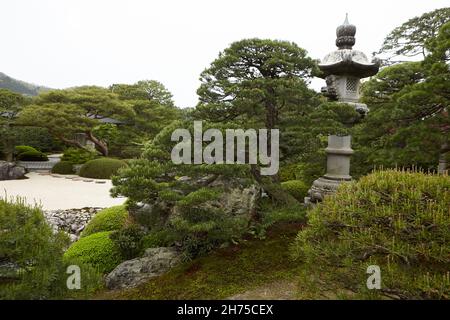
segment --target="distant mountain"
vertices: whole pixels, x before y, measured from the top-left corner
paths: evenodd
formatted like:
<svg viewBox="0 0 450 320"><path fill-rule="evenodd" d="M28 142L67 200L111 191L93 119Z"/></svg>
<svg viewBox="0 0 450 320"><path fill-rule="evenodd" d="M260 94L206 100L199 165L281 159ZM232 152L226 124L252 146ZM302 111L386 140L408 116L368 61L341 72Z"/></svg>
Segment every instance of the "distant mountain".
<svg viewBox="0 0 450 320"><path fill-rule="evenodd" d="M49 88L32 84L19 80L10 77L4 73L0 72L0 88L8 89L14 92L30 96L34 96L38 95L42 91L52 90Z"/></svg>

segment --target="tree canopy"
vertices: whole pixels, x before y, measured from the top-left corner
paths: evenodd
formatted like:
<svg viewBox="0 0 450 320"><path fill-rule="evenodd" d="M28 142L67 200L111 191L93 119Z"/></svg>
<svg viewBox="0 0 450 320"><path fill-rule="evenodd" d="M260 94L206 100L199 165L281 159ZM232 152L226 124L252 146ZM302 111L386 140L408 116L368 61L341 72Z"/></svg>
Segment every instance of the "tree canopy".
<svg viewBox="0 0 450 320"><path fill-rule="evenodd" d="M378 53L387 55L386 60L392 63L396 57L413 57L421 55L423 59L430 53L429 49L430 43L438 34L442 26L450 20L450 8L441 8L424 14L419 17L415 17L409 20L389 33L385 39L381 48Z"/></svg>

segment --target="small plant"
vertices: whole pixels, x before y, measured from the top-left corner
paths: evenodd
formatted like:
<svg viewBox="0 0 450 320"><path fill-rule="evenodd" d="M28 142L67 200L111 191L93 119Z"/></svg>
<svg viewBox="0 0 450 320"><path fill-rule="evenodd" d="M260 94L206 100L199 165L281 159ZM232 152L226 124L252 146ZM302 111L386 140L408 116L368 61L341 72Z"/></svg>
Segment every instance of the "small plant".
<svg viewBox="0 0 450 320"><path fill-rule="evenodd" d="M299 180L291 180L289 181L283 182L281 185L283 189L289 193L295 198L299 201L303 203L304 199L307 194L309 188L303 181Z"/></svg>
<svg viewBox="0 0 450 320"><path fill-rule="evenodd" d="M39 151L35 150L36 151L26 151L17 155L17 160L24 161L48 161L48 157L43 153Z"/></svg>
<svg viewBox="0 0 450 320"><path fill-rule="evenodd" d="M54 165L51 171L52 173L59 174L73 174L74 172L73 164L67 161L60 161Z"/></svg>
<svg viewBox="0 0 450 320"><path fill-rule="evenodd" d="M117 159L107 158L101 158L89 161L82 166L80 170L79 175L83 177L98 179L109 179L116 174L119 169L127 166L126 162Z"/></svg>
<svg viewBox="0 0 450 320"><path fill-rule="evenodd" d="M64 151L63 157L62 155L61 161L66 161L71 163L74 165L78 165L83 164L87 162L96 158L97 158L97 154L95 152L91 152L87 150L78 148L69 148Z"/></svg>
<svg viewBox="0 0 450 320"><path fill-rule="evenodd" d="M113 231L121 229L124 225L128 216L128 213L124 205L115 206L108 208L102 210L95 215L88 224L83 231L81 236L85 237L95 233L107 231Z"/></svg>
<svg viewBox="0 0 450 320"><path fill-rule="evenodd" d="M83 238L72 244L64 254L65 261L80 261L81 263L88 264L96 268L100 272L104 274L113 270L116 266L122 262L122 257L119 249L110 238L111 232L99 232Z"/></svg>
<svg viewBox="0 0 450 320"><path fill-rule="evenodd" d="M140 255L142 251L143 247L143 241L142 241L144 234L142 230L139 226L135 225L130 225L112 233L110 237L119 249L123 258L129 260L127 259L132 259Z"/></svg>

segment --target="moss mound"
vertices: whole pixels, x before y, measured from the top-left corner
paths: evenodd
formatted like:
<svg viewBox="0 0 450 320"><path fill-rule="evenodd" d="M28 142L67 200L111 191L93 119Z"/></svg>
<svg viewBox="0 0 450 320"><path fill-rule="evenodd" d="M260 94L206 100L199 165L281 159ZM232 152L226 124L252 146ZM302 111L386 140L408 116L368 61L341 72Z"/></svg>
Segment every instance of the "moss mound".
<svg viewBox="0 0 450 320"><path fill-rule="evenodd" d="M112 175L115 175L120 168L127 166L126 162L117 159L107 158L101 158L93 160L87 162L82 166L80 170L79 175L83 177L98 179L110 179Z"/></svg>
<svg viewBox="0 0 450 320"><path fill-rule="evenodd" d="M72 244L63 256L66 261L79 261L91 265L96 268L102 273L107 273L113 270L122 260L121 255L118 249L110 238L111 232L99 232L83 238Z"/></svg>
<svg viewBox="0 0 450 320"><path fill-rule="evenodd" d="M97 213L88 224L82 233L82 237L85 237L95 233L107 231L113 231L121 229L123 227L128 216L128 213L124 205L116 206L104 209Z"/></svg>
<svg viewBox="0 0 450 320"><path fill-rule="evenodd" d="M72 163L65 161L60 161L54 165L51 171L52 173L59 174L74 174L74 171Z"/></svg>

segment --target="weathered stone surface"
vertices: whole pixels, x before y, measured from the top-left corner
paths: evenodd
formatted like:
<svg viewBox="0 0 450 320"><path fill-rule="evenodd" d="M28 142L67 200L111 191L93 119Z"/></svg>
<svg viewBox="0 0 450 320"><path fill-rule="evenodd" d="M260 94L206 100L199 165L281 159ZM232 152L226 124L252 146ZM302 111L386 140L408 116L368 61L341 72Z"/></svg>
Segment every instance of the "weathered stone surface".
<svg viewBox="0 0 450 320"><path fill-rule="evenodd" d="M16 165L16 164L12 162L0 161L0 180L10 180L23 179L25 178L26 170L24 167Z"/></svg>
<svg viewBox="0 0 450 320"><path fill-rule="evenodd" d="M327 173L322 177L314 181L312 186L308 193L308 197L305 198L305 204L309 206L313 203L322 202L325 196L334 193L342 182L351 181L350 170L350 157L353 152L351 148L351 136L338 136L332 135L328 137L328 146L325 150L327 154Z"/></svg>
<svg viewBox="0 0 450 320"><path fill-rule="evenodd" d="M175 248L164 247L147 249L143 257L123 262L112 271L105 279L107 288L110 289L122 289L135 287L154 277L160 276L178 264L181 260L179 254Z"/></svg>

